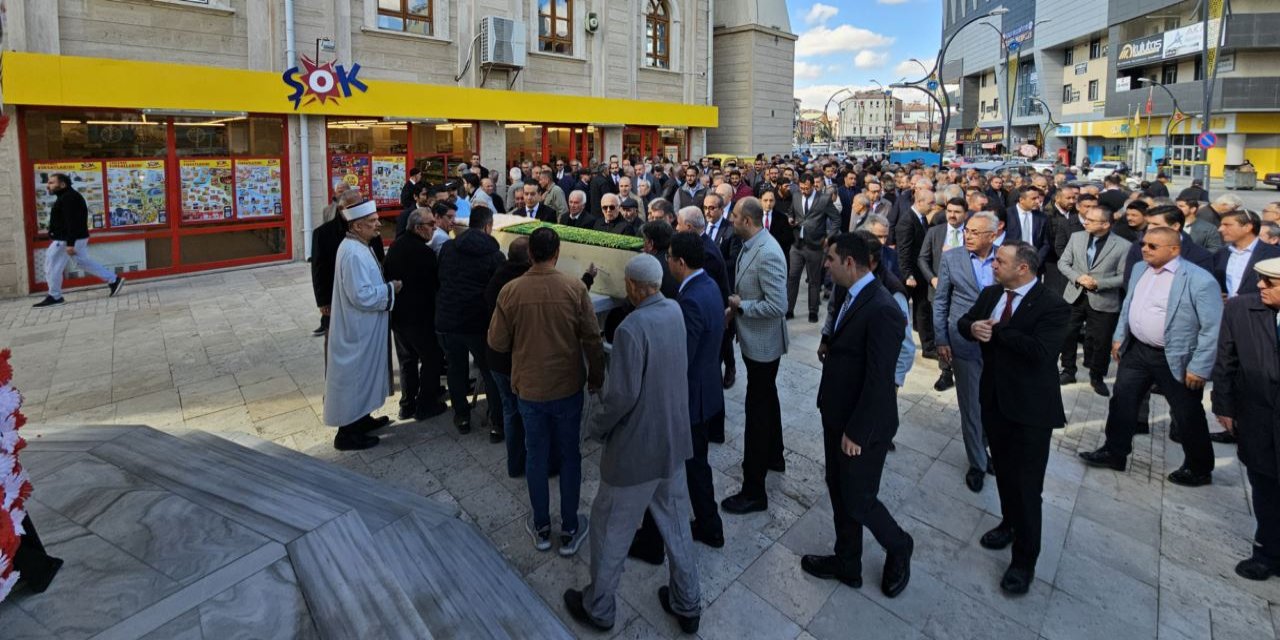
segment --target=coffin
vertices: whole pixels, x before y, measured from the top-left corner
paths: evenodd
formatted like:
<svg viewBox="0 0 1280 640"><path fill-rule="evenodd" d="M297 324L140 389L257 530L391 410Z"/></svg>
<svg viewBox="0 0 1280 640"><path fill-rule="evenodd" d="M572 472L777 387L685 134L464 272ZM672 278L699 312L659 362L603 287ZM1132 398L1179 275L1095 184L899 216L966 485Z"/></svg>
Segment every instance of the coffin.
<svg viewBox="0 0 1280 640"><path fill-rule="evenodd" d="M557 270L579 279L592 263L599 269L590 292L620 299L626 298L624 275L627 262L641 251L644 239L541 222L532 222L526 217L503 214L497 214L494 223L494 235L505 253L511 241L520 235L527 235L540 226L549 226L556 230L561 238L560 255L557 265Z"/></svg>

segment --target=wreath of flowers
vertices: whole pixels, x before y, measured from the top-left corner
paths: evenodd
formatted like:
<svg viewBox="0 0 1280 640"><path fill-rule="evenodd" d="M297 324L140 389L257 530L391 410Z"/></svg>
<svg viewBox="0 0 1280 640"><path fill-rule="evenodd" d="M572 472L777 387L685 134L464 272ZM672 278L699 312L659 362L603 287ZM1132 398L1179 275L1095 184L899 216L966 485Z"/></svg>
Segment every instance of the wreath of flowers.
<svg viewBox="0 0 1280 640"><path fill-rule="evenodd" d="M0 352L0 602L5 599L18 579L18 572L13 569L13 563L23 532L22 523L26 516L25 501L33 489L26 473L19 461L18 454L27 444L18 432L27 422L20 410L23 396L11 385L13 369L10 363L11 353L7 348Z"/></svg>

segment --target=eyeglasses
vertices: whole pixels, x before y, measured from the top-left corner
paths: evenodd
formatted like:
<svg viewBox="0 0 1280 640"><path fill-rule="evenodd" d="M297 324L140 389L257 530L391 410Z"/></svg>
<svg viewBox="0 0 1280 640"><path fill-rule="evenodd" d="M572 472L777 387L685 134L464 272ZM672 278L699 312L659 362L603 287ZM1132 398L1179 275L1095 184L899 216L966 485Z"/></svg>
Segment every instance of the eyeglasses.
<svg viewBox="0 0 1280 640"><path fill-rule="evenodd" d="M1161 245L1153 243L1146 242L1141 243L1141 247L1147 249L1154 250L1173 245Z"/></svg>
<svg viewBox="0 0 1280 640"><path fill-rule="evenodd" d="M703 208L705 210L717 210L721 208L720 206L705 205Z"/></svg>
<svg viewBox="0 0 1280 640"><path fill-rule="evenodd" d="M618 208L617 206L609 205L601 205L601 209L605 211L610 211L614 210Z"/></svg>
<svg viewBox="0 0 1280 640"><path fill-rule="evenodd" d="M992 234L996 232L988 230L978 230L966 228L963 231L964 235L973 236L978 236Z"/></svg>

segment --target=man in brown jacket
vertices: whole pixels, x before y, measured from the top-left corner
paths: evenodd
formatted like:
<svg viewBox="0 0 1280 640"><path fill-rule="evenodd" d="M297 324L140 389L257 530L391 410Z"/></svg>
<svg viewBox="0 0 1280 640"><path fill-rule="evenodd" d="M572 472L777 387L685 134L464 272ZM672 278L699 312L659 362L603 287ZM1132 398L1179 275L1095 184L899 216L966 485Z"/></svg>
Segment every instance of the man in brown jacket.
<svg viewBox="0 0 1280 640"><path fill-rule="evenodd" d="M589 524L586 516L577 514L581 486L580 425L582 415L584 382L592 394L602 387L604 371L604 353L593 304L584 282L556 271L560 240L554 229L541 228L531 234L529 245L533 265L525 274L506 285L500 292L488 333L488 344L496 352L512 354L511 384L524 424L527 447L526 474L533 514L525 525L538 550L545 551L551 548L548 477L548 463L553 440L560 457L561 536L559 554L571 557L586 538Z"/></svg>

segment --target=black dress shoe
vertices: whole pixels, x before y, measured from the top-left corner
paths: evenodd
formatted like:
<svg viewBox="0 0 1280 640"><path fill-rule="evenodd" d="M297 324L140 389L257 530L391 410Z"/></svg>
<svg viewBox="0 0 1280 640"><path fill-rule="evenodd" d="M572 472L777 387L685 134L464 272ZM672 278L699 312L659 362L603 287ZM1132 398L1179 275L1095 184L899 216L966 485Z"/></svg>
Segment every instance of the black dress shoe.
<svg viewBox="0 0 1280 640"><path fill-rule="evenodd" d="M862 587L862 580L859 568L849 568L839 561L838 557L833 555L804 555L801 559L801 567L804 572L820 579L828 580L835 579L855 589Z"/></svg>
<svg viewBox="0 0 1280 640"><path fill-rule="evenodd" d="M933 386L935 391L942 392L954 387L954 375L949 371L943 371Z"/></svg>
<svg viewBox="0 0 1280 640"><path fill-rule="evenodd" d="M412 419L417 409L413 403L401 405L398 414L398 419L403 420L408 420Z"/></svg>
<svg viewBox="0 0 1280 640"><path fill-rule="evenodd" d="M50 556L46 556L45 568L38 572L27 571L19 575L19 583L25 585L29 591L36 593L44 593L50 585L52 581L64 563L63 559L57 558Z"/></svg>
<svg viewBox="0 0 1280 640"><path fill-rule="evenodd" d="M350 426L340 428L334 440L334 448L341 451L354 451L367 449L377 445L379 441L379 437L370 435L361 431L359 427Z"/></svg>
<svg viewBox="0 0 1280 640"><path fill-rule="evenodd" d="M723 388L726 389L733 387L736 382L736 368L731 368L726 370L723 376Z"/></svg>
<svg viewBox="0 0 1280 640"><path fill-rule="evenodd" d="M1109 468L1118 471L1125 471L1127 467L1127 456L1120 456L1112 453L1104 447L1093 451L1079 452L1079 457L1089 465L1096 467Z"/></svg>
<svg viewBox="0 0 1280 640"><path fill-rule="evenodd" d="M1185 467L1183 467L1171 472L1168 476L1168 481L1182 486L1195 487L1212 484L1212 476L1211 472L1199 473L1193 471Z"/></svg>
<svg viewBox="0 0 1280 640"><path fill-rule="evenodd" d="M887 554L883 571L881 587L883 594L890 599L899 595L906 587L910 578L910 562L914 547L914 541L909 534L906 534L907 544L905 551Z"/></svg>
<svg viewBox="0 0 1280 640"><path fill-rule="evenodd" d="M733 514L746 514L755 512L766 511L768 508L768 502L767 498L752 498L740 492L726 498L721 502L721 506L724 511Z"/></svg>
<svg viewBox="0 0 1280 640"><path fill-rule="evenodd" d="M65 300L61 297L55 298L47 294L43 300L31 306L34 308L40 308L64 304Z"/></svg>
<svg viewBox="0 0 1280 640"><path fill-rule="evenodd" d="M1280 574L1273 565L1255 556L1240 562L1235 566L1235 570L1236 574L1246 579L1256 581L1263 581Z"/></svg>
<svg viewBox="0 0 1280 640"><path fill-rule="evenodd" d="M936 349L924 349L921 354L923 358L933 360L938 360L939 357Z"/></svg>
<svg viewBox="0 0 1280 640"><path fill-rule="evenodd" d="M1000 583L1001 589L1010 594L1015 595L1023 595L1027 593L1034 579L1034 572L1030 570L1010 566L1006 571Z"/></svg>
<svg viewBox="0 0 1280 640"><path fill-rule="evenodd" d="M1064 386L1076 383L1076 376L1074 372L1070 372L1062 371L1059 376L1059 381L1060 385Z"/></svg>
<svg viewBox="0 0 1280 640"><path fill-rule="evenodd" d="M723 548L725 544L725 540L722 532L708 532L698 526L696 522L692 524L692 536L693 540L713 548Z"/></svg>
<svg viewBox="0 0 1280 640"><path fill-rule="evenodd" d="M327 332L327 328L322 325L312 331L311 335L314 337L319 337L324 336Z"/></svg>
<svg viewBox="0 0 1280 640"><path fill-rule="evenodd" d="M445 403L437 401L433 406L423 406L420 402L413 415L413 419L417 421L423 421L445 413L449 409Z"/></svg>
<svg viewBox="0 0 1280 640"><path fill-rule="evenodd" d="M613 625L604 625L594 620L587 612L583 603L583 591L572 589L568 589L563 593L563 598L567 611L573 619L586 626L601 631L608 631L612 629Z"/></svg>
<svg viewBox="0 0 1280 640"><path fill-rule="evenodd" d="M1105 382L1101 379L1091 379L1091 387L1094 392L1100 396L1105 397L1110 397L1111 393Z"/></svg>
<svg viewBox="0 0 1280 640"><path fill-rule="evenodd" d="M966 484L970 491L977 493L981 492L984 484L984 474L983 470L975 468L970 468L967 472L965 478Z"/></svg>
<svg viewBox="0 0 1280 640"><path fill-rule="evenodd" d="M811 323L817 323L819 319L819 314L815 312L811 312L808 316L808 321Z"/></svg>
<svg viewBox="0 0 1280 640"><path fill-rule="evenodd" d="M503 431L499 428L491 428L489 435L489 439L491 443L499 443L503 442L505 437Z"/></svg>
<svg viewBox="0 0 1280 640"><path fill-rule="evenodd" d="M356 427L361 434L369 434L382 428L390 424L392 420L386 416L375 418L371 416L367 416L357 423Z"/></svg>
<svg viewBox="0 0 1280 640"><path fill-rule="evenodd" d="M1213 442L1228 444L1237 444L1237 439L1236 435L1228 431L1221 431L1219 432L1214 432L1209 434L1209 439Z"/></svg>
<svg viewBox="0 0 1280 640"><path fill-rule="evenodd" d="M768 468L771 471L781 473L786 473L786 465L785 460L779 460L769 465Z"/></svg>
<svg viewBox="0 0 1280 640"><path fill-rule="evenodd" d="M785 313L785 319L787 320L791 320L795 317L793 312L789 311Z"/></svg>
<svg viewBox="0 0 1280 640"><path fill-rule="evenodd" d="M463 416L456 414L453 419L453 423L459 434L465 435L470 433L471 429L471 421L469 416Z"/></svg>
<svg viewBox="0 0 1280 640"><path fill-rule="evenodd" d="M653 565L662 565L665 558L664 544L659 536L656 540L650 538L657 537L650 534L637 534L628 550L628 557Z"/></svg>
<svg viewBox="0 0 1280 640"><path fill-rule="evenodd" d="M668 586L663 586L658 589L658 595L663 611L676 618L683 633L688 634L696 634L699 628L700 620L700 616L684 616L679 614L674 611L670 604L670 591Z"/></svg>
<svg viewBox="0 0 1280 640"><path fill-rule="evenodd" d="M980 539L980 545L985 548L993 550L1000 550L1006 548L1013 542L1014 534L1012 529L999 526L985 533Z"/></svg>
<svg viewBox="0 0 1280 640"><path fill-rule="evenodd" d="M1136 435L1150 435L1150 429L1149 422L1143 421L1138 421L1135 432Z"/></svg>

